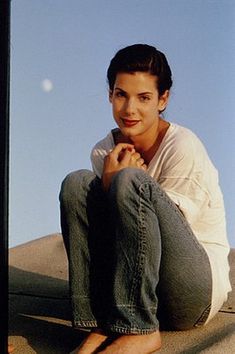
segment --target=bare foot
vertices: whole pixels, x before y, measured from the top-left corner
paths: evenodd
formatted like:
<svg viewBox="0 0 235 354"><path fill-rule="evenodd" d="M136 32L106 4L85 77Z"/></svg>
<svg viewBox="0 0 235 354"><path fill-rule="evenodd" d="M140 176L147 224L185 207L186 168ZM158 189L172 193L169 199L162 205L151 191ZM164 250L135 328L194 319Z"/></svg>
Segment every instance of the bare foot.
<svg viewBox="0 0 235 354"><path fill-rule="evenodd" d="M107 335L105 335L103 331L98 329L93 331L84 339L84 341L80 344L81 345L69 354L90 354L94 353L97 348L107 339Z"/></svg>
<svg viewBox="0 0 235 354"><path fill-rule="evenodd" d="M144 335L124 335L115 340L102 351L97 353L108 354L149 354L155 352L161 348L161 340L160 331L155 332L150 334Z"/></svg>
<svg viewBox="0 0 235 354"><path fill-rule="evenodd" d="M14 350L14 348L12 344L8 344L8 352L9 354L13 352Z"/></svg>

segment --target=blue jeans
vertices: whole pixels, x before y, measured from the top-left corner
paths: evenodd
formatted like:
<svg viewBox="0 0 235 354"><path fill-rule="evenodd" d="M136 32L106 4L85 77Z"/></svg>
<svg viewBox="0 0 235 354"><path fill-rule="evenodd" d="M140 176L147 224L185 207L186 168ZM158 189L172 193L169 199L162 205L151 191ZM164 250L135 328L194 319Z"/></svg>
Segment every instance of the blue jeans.
<svg viewBox="0 0 235 354"><path fill-rule="evenodd" d="M194 235L188 223L180 211L154 179L141 170L133 168L124 168L113 177L108 193L102 190L101 181L92 171L82 170L69 174L63 182L60 195L62 232L69 260L70 285L73 313L73 322L75 327L98 327L108 331L121 333L144 334L150 333L158 329L166 329L183 330L202 325L206 320L210 310L212 286L211 270L207 254Z"/></svg>

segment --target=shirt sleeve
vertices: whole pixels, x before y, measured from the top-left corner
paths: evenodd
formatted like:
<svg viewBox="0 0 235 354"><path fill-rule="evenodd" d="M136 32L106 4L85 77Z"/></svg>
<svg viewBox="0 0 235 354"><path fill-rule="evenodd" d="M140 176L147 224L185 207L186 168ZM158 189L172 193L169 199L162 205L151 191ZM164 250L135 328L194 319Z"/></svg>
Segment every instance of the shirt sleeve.
<svg viewBox="0 0 235 354"><path fill-rule="evenodd" d="M103 154L95 147L94 147L91 152L91 157L90 155L92 168L94 172L97 176L97 177L101 178L102 176L103 167L104 161L104 157L107 156Z"/></svg>
<svg viewBox="0 0 235 354"><path fill-rule="evenodd" d="M168 195L179 208L182 212L190 225L193 225L199 218L201 214L201 210L204 209L204 203L206 203L207 197L202 191L199 187L196 187L194 191L194 196L191 195L191 197L184 195L176 190L174 190L174 184L172 190L171 188L165 189L165 190ZM191 187L195 187L193 182L188 181L184 184L190 185L191 183ZM199 200L198 196L201 192L202 198L200 199Z"/></svg>
<svg viewBox="0 0 235 354"><path fill-rule="evenodd" d="M101 178L102 176L103 171L104 159L114 147L114 143L111 131L105 138L97 143L93 148L90 156L92 168L97 177Z"/></svg>
<svg viewBox="0 0 235 354"><path fill-rule="evenodd" d="M163 167L158 181L159 183L168 195L179 208L185 216L187 220L191 225L200 218L201 211L208 204L209 206L209 194L206 185L203 171L201 170L202 164L198 163L199 159L203 160L204 156L200 156L200 151L195 152L195 149L191 141L180 143L172 149Z"/></svg>

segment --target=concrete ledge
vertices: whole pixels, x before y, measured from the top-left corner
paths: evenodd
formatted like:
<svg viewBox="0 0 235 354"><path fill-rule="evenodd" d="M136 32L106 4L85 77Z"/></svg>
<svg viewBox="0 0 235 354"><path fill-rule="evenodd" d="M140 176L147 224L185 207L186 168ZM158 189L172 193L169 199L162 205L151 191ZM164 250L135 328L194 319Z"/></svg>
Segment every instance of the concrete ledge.
<svg viewBox="0 0 235 354"><path fill-rule="evenodd" d="M68 298L68 263L61 235L59 234L53 234L24 244L11 249L9 253L9 288L11 293L18 294L23 294L40 296L51 297Z"/></svg>
<svg viewBox="0 0 235 354"><path fill-rule="evenodd" d="M15 354L29 354L33 353L46 354L67 354L78 345L86 334L71 328L71 311L68 290L68 282L67 259L60 234L53 234L11 249L9 255L9 331L10 341L15 347ZM234 352L235 344L235 303L234 292L232 292L221 310L209 324L205 327L188 331L176 332L162 332L163 342L163 348L160 353L192 354L199 353L224 354ZM231 278L233 289L235 288L235 249L230 252Z"/></svg>

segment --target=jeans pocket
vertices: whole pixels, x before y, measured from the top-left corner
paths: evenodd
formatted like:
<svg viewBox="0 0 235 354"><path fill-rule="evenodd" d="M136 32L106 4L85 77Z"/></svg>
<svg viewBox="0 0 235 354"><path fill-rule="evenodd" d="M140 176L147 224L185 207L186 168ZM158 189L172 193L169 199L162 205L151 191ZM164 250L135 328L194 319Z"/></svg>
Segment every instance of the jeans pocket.
<svg viewBox="0 0 235 354"><path fill-rule="evenodd" d="M194 325L194 327L200 327L200 326L204 325L204 324L206 321L209 315L211 307L211 303L210 305L208 305Z"/></svg>

